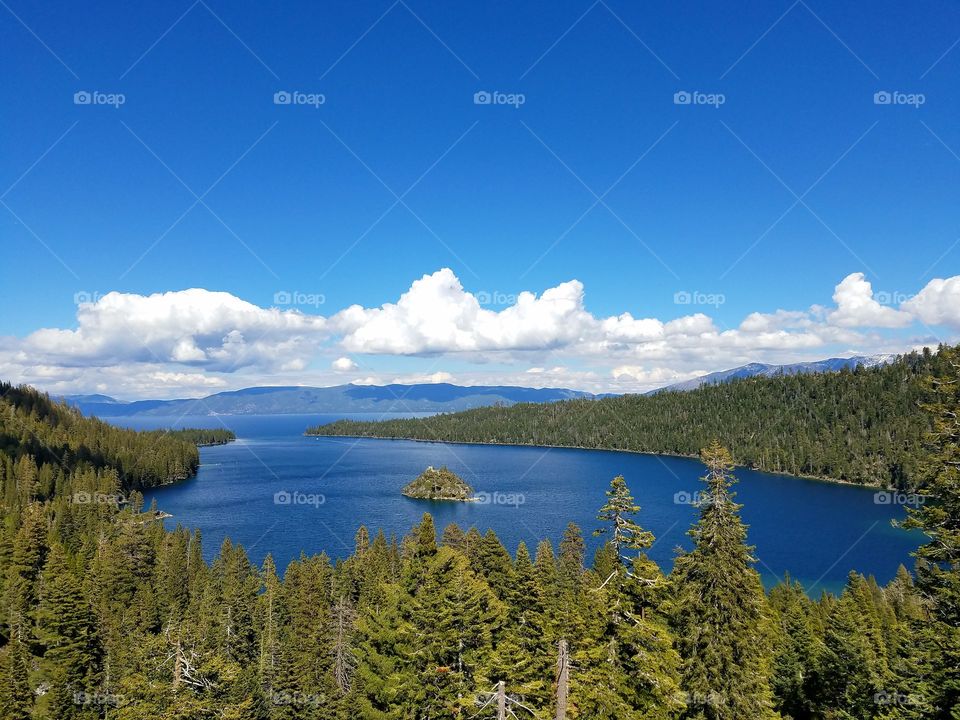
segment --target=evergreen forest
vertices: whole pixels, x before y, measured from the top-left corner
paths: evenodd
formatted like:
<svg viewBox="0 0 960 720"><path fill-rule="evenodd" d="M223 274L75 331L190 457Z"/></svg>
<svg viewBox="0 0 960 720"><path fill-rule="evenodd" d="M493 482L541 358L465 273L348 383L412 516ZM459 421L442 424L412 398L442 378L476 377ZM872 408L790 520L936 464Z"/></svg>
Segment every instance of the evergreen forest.
<svg viewBox="0 0 960 720"><path fill-rule="evenodd" d="M0 595L0 716L6 720L284 719L461 720L486 718L616 720L686 718L701 720L913 718L960 718L960 351L944 347L938 354L909 355L889 367L828 375L751 380L689 393L603 400L595 413L579 402L488 409L436 419L431 426L488 440L533 439L692 453L696 444L705 470L691 547L667 574L645 555L656 538L643 527L644 514L622 477L611 478L606 495L597 498L597 530L605 543L587 558L582 530L571 524L558 542L506 549L493 532L453 525L438 529L428 514L402 538L360 526L350 557L303 556L281 570L270 557L256 567L241 547L225 540L211 564L203 561L201 533L180 527L168 531L144 505L140 489L190 476L199 463L195 442L208 436L120 430L76 412L27 387L0 386ZM933 499L910 512L906 525L927 533L915 563L885 585L852 572L843 593L812 598L790 578L766 592L761 584L736 495L735 462L881 482L903 476ZM876 477L851 472L864 458L876 458Z"/></svg>

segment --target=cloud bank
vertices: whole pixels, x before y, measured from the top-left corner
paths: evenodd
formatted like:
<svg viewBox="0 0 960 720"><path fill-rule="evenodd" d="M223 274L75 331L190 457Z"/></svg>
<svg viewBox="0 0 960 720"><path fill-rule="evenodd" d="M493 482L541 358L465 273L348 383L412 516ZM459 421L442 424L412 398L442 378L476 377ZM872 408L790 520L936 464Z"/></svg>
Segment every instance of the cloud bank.
<svg viewBox="0 0 960 720"><path fill-rule="evenodd" d="M937 337L932 327L960 330L960 276L934 280L894 307L860 272L849 274L834 287L833 306L748 313L737 326L725 328L704 311L671 318L635 317L630 311L602 318L587 310L584 284L574 278L538 293L523 291L504 309L485 308L481 293L469 291L448 267L419 278L395 301L376 307L353 305L327 317L289 309L263 308L230 294L198 288L147 295L114 292L78 306L75 329L42 328L22 338L5 338L0 348L0 377L34 384L55 392L111 392L125 397L199 394L260 383L271 384L414 381L563 385L592 390L621 391L646 389L751 361L786 362L842 354L901 351ZM415 358L416 367L402 371L389 367L389 357Z"/></svg>

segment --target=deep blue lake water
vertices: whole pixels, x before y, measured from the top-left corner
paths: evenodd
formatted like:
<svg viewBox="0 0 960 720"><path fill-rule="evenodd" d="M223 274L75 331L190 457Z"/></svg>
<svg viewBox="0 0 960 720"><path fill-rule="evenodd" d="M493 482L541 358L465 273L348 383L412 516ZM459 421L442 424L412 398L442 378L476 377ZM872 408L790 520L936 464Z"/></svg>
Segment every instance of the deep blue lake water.
<svg viewBox="0 0 960 720"><path fill-rule="evenodd" d="M523 540L532 552L540 539L548 538L556 544L569 521L579 524L587 539L590 557L601 540L590 535L597 526L595 516L611 478L623 474L642 509L637 520L658 537L649 554L668 571L677 546L690 547L686 533L698 510L685 501L699 490L703 466L690 459L587 450L458 445L387 440L303 437L306 426L334 420L332 416L283 415L164 418L116 418L113 423L138 428L177 427L229 427L239 438L232 444L201 449L201 469L192 480L148 492L146 497L174 516L167 524L201 529L207 558L212 557L225 537L242 544L258 564L270 552L281 568L303 551L341 557L351 552L358 525L403 535L429 510L439 530L450 522L494 530L512 553ZM890 521L904 517L902 505L875 503L873 490L739 469L736 489L764 582L770 584L788 572L816 596L823 589L838 591L850 570L875 575L880 583L890 580L901 562L912 568L911 554L924 536L893 527ZM481 493L489 493L494 503L440 503L404 498L399 489L429 465L450 467Z"/></svg>

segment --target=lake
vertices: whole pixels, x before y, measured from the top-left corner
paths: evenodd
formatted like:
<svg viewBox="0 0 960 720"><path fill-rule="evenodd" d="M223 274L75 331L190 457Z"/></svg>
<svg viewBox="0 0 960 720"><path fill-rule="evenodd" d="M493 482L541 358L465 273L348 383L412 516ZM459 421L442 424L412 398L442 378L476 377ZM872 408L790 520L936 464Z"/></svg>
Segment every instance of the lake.
<svg viewBox="0 0 960 720"><path fill-rule="evenodd" d="M703 465L692 459L589 450L449 444L363 439L303 437L306 426L332 421L334 416L282 415L105 419L140 430L162 427L229 427L239 438L233 444L201 448L201 468L194 479L146 492L146 498L174 516L165 523L201 529L206 557L211 559L225 537L242 544L257 564L270 552L281 568L304 551L342 557L352 552L354 534L360 524L402 536L428 511L433 515L439 532L449 522L494 530L512 553L521 540L533 551L544 537L556 544L568 522L576 522L585 533L589 558L602 539L591 536L610 479L622 473L642 509L637 520L658 539L648 554L668 570L678 546L691 547L686 534L698 511L691 501L702 485ZM892 527L892 521L905 515L899 498L877 503L874 490L770 474L739 468L735 487L764 582L769 585L788 572L813 594L841 589L849 570L875 575L880 583L891 579L901 562L912 568L911 552L924 540L921 534ZM399 490L428 466L449 466L487 499L486 503L440 503L403 498Z"/></svg>

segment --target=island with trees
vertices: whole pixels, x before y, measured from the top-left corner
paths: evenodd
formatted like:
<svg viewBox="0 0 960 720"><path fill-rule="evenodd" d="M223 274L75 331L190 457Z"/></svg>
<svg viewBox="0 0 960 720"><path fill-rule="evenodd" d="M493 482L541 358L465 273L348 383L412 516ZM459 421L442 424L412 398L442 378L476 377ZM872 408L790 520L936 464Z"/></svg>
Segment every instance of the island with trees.
<svg viewBox="0 0 960 720"><path fill-rule="evenodd" d="M416 478L403 488L402 493L406 497L436 501L452 501L467 502L474 499L474 489L457 475L446 467L436 468L429 466Z"/></svg>

